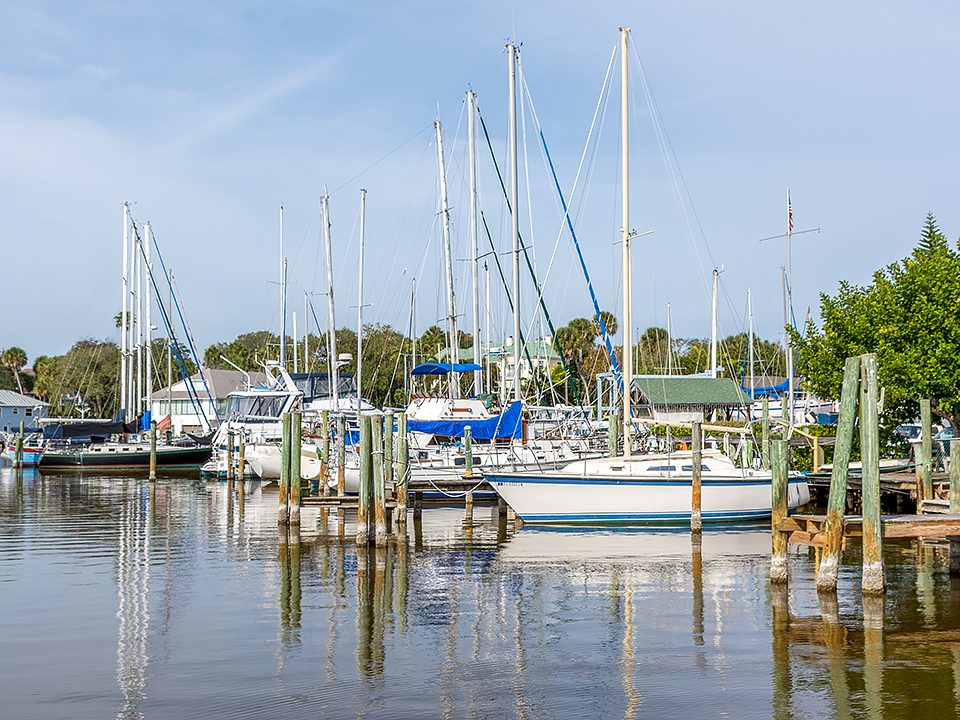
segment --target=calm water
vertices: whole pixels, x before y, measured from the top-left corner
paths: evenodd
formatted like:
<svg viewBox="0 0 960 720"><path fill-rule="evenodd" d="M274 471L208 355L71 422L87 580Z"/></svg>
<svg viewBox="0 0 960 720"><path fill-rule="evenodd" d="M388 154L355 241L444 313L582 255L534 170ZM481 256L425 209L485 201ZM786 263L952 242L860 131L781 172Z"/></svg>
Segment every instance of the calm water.
<svg viewBox="0 0 960 720"><path fill-rule="evenodd" d="M485 717L682 718L955 717L960 697L960 583L946 575L944 550L934 545L886 545L889 591L884 601L864 606L858 590L858 556L848 551L836 601L817 597L813 587L814 558L805 551L791 556L792 585L787 593L771 592L767 579L769 534L761 530L707 531L698 547L684 532L563 532L503 526L489 508L477 507L472 527L463 525L463 509L426 510L422 529L408 528L409 539L382 551L357 552L348 520L345 541L337 539L337 517L305 510L300 542L281 543L276 525L276 492L250 489L242 504L221 485L183 479L159 480L153 490L142 479L25 474L20 486L5 469L0 472L0 712L3 718L188 718Z"/></svg>

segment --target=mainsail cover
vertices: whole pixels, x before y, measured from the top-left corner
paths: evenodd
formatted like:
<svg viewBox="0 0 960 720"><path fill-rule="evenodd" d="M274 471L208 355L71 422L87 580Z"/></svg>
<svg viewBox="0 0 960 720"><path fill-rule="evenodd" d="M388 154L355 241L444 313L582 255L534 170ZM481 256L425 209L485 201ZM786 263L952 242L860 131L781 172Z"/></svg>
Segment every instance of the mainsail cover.
<svg viewBox="0 0 960 720"><path fill-rule="evenodd" d="M470 426L472 438L478 440L488 440L514 438L522 438L522 404L518 401L514 401L502 414L483 420L412 421L408 421L408 431L417 432L447 437L464 437L464 427Z"/></svg>

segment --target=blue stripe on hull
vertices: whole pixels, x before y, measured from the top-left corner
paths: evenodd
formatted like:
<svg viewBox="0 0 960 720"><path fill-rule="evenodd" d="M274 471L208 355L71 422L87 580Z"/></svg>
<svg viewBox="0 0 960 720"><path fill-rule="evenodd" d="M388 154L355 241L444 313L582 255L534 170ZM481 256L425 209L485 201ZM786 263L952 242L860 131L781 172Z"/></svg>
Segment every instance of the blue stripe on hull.
<svg viewBox="0 0 960 720"><path fill-rule="evenodd" d="M521 515L523 522L536 523L540 522L581 523L587 522L594 523L649 523L654 522L671 523L690 522L690 512L684 513L660 513L582 514L547 515L534 514ZM703 522L732 522L748 520L769 519L771 511L767 509L759 510L703 512L702 517Z"/></svg>
<svg viewBox="0 0 960 720"><path fill-rule="evenodd" d="M680 486L692 486L692 478L660 479L601 477L526 476L513 476L487 475L486 479L493 486L504 483L563 485L610 485L614 486L633 485L675 487ZM770 486L770 479L731 479L703 479L701 485L724 486ZM806 478L798 477L789 479L789 485L807 484Z"/></svg>

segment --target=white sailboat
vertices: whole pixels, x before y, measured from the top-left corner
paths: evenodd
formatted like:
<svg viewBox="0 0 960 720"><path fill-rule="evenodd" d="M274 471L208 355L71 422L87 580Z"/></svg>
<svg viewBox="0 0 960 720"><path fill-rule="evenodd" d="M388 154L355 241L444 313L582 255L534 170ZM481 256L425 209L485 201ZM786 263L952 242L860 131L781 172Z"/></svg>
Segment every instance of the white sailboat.
<svg viewBox="0 0 960 720"><path fill-rule="evenodd" d="M692 452L634 456L631 451L632 419L629 388L632 377L632 332L630 318L631 297L629 192L628 115L628 28L620 29L621 74L622 250L624 341L622 388L624 453L622 457L585 460L571 463L554 473L494 470L486 475L487 481L525 522L591 524L622 523L664 523L689 521L691 514L692 474ZM747 520L769 517L771 510L771 475L769 471L740 468L720 453L708 451L702 454L702 518L704 522ZM788 505L792 510L809 501L809 490L804 479L797 474L789 479Z"/></svg>

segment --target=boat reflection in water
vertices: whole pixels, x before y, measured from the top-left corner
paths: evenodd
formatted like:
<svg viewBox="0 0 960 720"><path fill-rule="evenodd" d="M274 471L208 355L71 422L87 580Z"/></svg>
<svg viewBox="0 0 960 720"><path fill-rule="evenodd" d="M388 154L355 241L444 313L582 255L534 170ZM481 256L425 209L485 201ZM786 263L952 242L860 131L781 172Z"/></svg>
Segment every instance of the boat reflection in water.
<svg viewBox="0 0 960 720"><path fill-rule="evenodd" d="M861 600L857 548L846 549L838 596L817 596L814 581L816 558L796 549L790 557L791 586L770 589L768 527L709 528L697 536L683 530L516 528L488 508L478 507L466 523L462 508L429 509L385 548L356 547L353 515L304 507L300 532L278 533L276 491L253 483L220 484L83 475L25 472L21 478L0 470L0 580L6 612L0 618L0 636L12 651L0 655L5 716L30 719L65 713L75 717L357 717L691 717L952 717L960 692L960 610L944 547L885 542L888 593L884 601ZM34 612L43 623L22 622Z"/></svg>

